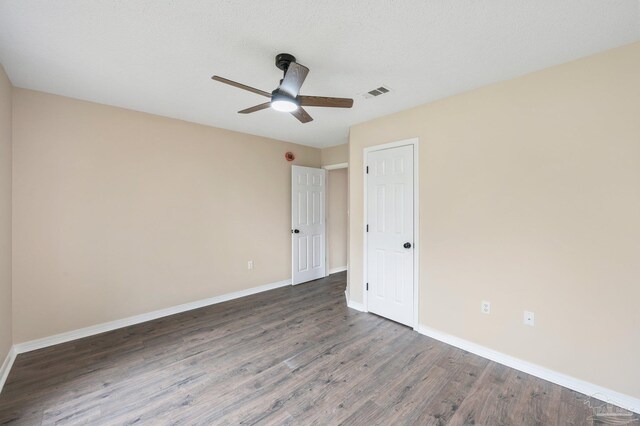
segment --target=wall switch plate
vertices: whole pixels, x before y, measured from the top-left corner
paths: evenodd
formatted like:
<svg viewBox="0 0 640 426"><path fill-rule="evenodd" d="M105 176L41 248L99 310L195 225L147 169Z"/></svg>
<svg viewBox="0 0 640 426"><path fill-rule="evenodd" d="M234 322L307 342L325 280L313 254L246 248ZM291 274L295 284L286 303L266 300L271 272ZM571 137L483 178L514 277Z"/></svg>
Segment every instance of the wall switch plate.
<svg viewBox="0 0 640 426"><path fill-rule="evenodd" d="M482 301L481 304L481 312L485 314L490 314L491 306L489 301Z"/></svg>
<svg viewBox="0 0 640 426"><path fill-rule="evenodd" d="M247 269L251 270L252 268L253 270L254 265L252 260L249 260L247 264Z"/></svg>
<svg viewBox="0 0 640 426"><path fill-rule="evenodd" d="M523 322L525 325L534 326L534 313L529 311L524 311Z"/></svg>

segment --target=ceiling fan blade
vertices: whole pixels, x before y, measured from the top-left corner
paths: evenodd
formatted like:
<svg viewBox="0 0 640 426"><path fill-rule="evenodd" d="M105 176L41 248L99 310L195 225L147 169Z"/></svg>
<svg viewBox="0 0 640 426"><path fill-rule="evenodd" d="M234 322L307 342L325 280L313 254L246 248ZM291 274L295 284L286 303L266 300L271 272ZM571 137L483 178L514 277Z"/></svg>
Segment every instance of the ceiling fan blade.
<svg viewBox="0 0 640 426"><path fill-rule="evenodd" d="M299 96L298 98L302 106L319 107L347 108L351 108L353 105L353 99L345 98L326 97L316 96Z"/></svg>
<svg viewBox="0 0 640 426"><path fill-rule="evenodd" d="M236 82L219 76L213 75L212 79L238 88L252 92L266 97L271 97L271 94L267 92Z"/></svg>
<svg viewBox="0 0 640 426"><path fill-rule="evenodd" d="M299 107L298 109L290 113L295 117L301 122L304 123L307 123L314 120L313 119L302 107Z"/></svg>
<svg viewBox="0 0 640 426"><path fill-rule="evenodd" d="M309 71L306 67L295 62L291 62L289 65L282 82L279 87L279 90L285 93L294 98L298 95L301 87L304 82Z"/></svg>
<svg viewBox="0 0 640 426"><path fill-rule="evenodd" d="M266 102L266 103L261 104L239 111L238 112L238 113L243 114L247 114L262 110L270 107L270 102Z"/></svg>

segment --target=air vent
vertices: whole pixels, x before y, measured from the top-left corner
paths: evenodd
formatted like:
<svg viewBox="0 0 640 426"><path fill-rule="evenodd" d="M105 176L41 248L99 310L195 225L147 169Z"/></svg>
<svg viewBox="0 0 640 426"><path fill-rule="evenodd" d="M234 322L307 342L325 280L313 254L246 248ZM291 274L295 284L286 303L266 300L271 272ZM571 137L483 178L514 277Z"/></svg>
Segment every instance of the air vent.
<svg viewBox="0 0 640 426"><path fill-rule="evenodd" d="M387 86L381 86L379 87L362 94L362 96L366 99L370 99L370 98L379 96L390 92L391 89Z"/></svg>

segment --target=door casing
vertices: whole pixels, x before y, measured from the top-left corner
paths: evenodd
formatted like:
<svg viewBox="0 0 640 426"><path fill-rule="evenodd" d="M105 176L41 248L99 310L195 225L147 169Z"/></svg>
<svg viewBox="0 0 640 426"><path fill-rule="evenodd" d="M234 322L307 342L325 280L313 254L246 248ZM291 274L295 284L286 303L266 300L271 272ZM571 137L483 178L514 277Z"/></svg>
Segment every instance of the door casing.
<svg viewBox="0 0 640 426"><path fill-rule="evenodd" d="M368 313L368 293L367 289L368 275L368 234L366 228L368 221L368 181L367 170L368 154L375 151L400 147L408 145L413 145L414 174L413 191L414 210L413 215L413 266L414 270L413 281L414 300L413 307L413 329L417 331L419 316L419 250L420 246L419 231L419 160L419 138L412 138L364 148L363 153L364 206L363 227L363 280L362 284L364 309Z"/></svg>

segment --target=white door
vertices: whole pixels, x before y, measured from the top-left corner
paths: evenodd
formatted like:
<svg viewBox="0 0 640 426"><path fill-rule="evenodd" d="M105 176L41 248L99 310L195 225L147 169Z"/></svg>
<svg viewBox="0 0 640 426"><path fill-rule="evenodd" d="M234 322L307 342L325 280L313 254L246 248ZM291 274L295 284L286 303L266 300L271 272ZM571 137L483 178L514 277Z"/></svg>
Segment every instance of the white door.
<svg viewBox="0 0 640 426"><path fill-rule="evenodd" d="M293 285L325 277L325 170L307 167L292 166L292 278Z"/></svg>
<svg viewBox="0 0 640 426"><path fill-rule="evenodd" d="M368 171L367 175L367 279L368 285L367 302L369 311L406 325L412 326L414 321L414 188L414 173L413 144L398 147L369 152L367 158Z"/></svg>

